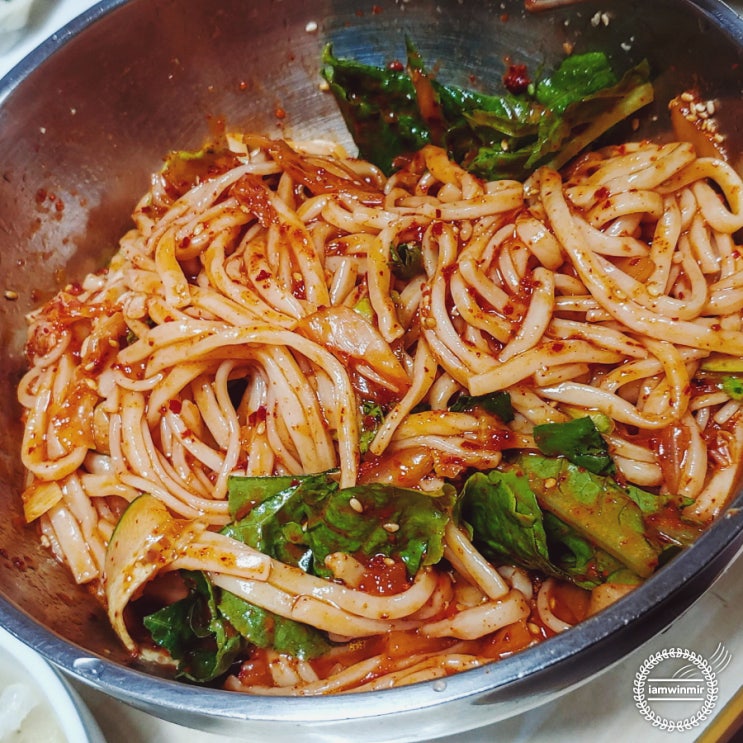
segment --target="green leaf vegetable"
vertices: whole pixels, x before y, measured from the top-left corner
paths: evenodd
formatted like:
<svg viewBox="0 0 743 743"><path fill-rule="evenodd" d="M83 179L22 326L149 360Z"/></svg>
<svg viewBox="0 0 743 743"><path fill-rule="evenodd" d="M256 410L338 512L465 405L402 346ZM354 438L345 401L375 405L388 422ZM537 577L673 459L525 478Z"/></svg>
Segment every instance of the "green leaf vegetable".
<svg viewBox="0 0 743 743"><path fill-rule="evenodd" d="M447 488L436 497L415 490L380 484L361 485L341 489L327 473L295 478L291 478L231 477L229 493L231 511L240 512L246 500L255 503L247 515L224 529L224 533L282 561L298 566L315 575L330 577L331 573L325 565L325 558L335 552L346 552L364 560L379 554L403 561L411 578L422 566L436 564L443 554L443 535L453 500L453 489Z"/></svg>
<svg viewBox="0 0 743 743"><path fill-rule="evenodd" d="M341 489L328 473L307 476L235 477L230 479L229 504L232 521L221 533L243 542L271 556L321 577L332 578L324 559L333 552L347 552L363 560L380 554L402 561L412 578L422 566L438 563L443 555L443 534L452 510L454 494L448 487L436 497L411 490L376 484ZM328 651L330 644L325 634L311 627L264 610L223 589L213 586L204 573L182 572L189 589L188 596L143 618L154 642L164 647L178 664L178 674L193 681L208 682L226 673L237 658L244 657L247 647L271 648L307 660Z"/></svg>
<svg viewBox="0 0 743 743"><path fill-rule="evenodd" d="M723 377L721 385L723 390L734 400L743 400L743 377L731 375Z"/></svg>
<svg viewBox="0 0 743 743"><path fill-rule="evenodd" d="M331 646L323 633L311 627L280 616L249 603L228 591L213 586L204 573L183 571L182 575L189 589L188 596L145 617L144 626L150 631L153 641L165 648L178 664L177 675L199 683L212 681L228 672L232 664L244 656L247 647L271 648L304 660L323 655Z"/></svg>
<svg viewBox="0 0 743 743"><path fill-rule="evenodd" d="M145 617L143 621L155 642L166 649L178 664L178 675L196 682L206 682L225 674L244 649L245 641L221 615L217 605L217 591L203 573L183 571L183 576L189 588L188 596Z"/></svg>
<svg viewBox="0 0 743 743"><path fill-rule="evenodd" d="M612 127L653 100L648 63L644 61L617 77L605 53L593 52L568 56L553 72L544 74L523 92L513 93L507 91L491 95L440 83L428 74L417 51L409 42L407 70L400 65L378 67L335 57L329 45L324 49L322 74L326 79L362 157L376 164L387 174L394 171L397 158L414 152L429 143L445 147L452 158L471 172L486 179L511 178L523 179L541 165L559 168Z"/></svg>
<svg viewBox="0 0 743 743"><path fill-rule="evenodd" d="M599 432L592 418L585 416L562 423L551 423L534 426L533 433L535 442L542 453L551 456L563 455L570 461L596 474L614 474L615 467L609 453L607 444Z"/></svg>
<svg viewBox="0 0 743 743"><path fill-rule="evenodd" d="M364 401L361 406L361 414L359 444L359 450L362 455L366 453L378 430L384 419L384 410L381 405L373 401Z"/></svg>
<svg viewBox="0 0 743 743"><path fill-rule="evenodd" d="M404 242L399 244L390 246L390 267L392 272L398 279L405 280L409 280L423 272L423 263L422 250L419 244L408 242Z"/></svg>
<svg viewBox="0 0 743 743"><path fill-rule="evenodd" d="M503 560L590 588L604 581L637 582L649 576L666 557L667 550L674 551L693 542L700 532L701 526L680 519L679 508L686 504L633 487L624 488L611 477L594 474L562 457L546 457L539 455L522 455L502 469L471 475L462 489L459 506L462 518L471 526L475 542L493 559Z"/></svg>
<svg viewBox="0 0 743 743"><path fill-rule="evenodd" d="M514 418L514 413L509 393L501 390L495 392L482 395L472 396L462 393L458 395L454 401L449 407L450 411L459 412L468 411L478 407L496 416L506 423L511 422Z"/></svg>

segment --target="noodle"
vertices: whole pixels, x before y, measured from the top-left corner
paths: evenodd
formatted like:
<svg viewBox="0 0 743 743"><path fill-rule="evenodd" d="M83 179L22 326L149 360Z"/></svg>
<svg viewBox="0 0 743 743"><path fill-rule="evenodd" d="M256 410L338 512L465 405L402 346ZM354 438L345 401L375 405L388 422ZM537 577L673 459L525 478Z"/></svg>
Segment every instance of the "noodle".
<svg viewBox="0 0 743 743"><path fill-rule="evenodd" d="M587 154L563 172L542 168L525 181L482 182L449 160L444 151L428 145L388 179L372 165L315 147L234 134L233 152L207 176L178 189L162 172L134 211L134 225L106 271L70 286L29 316L27 372L17 390L26 418L21 453L29 478L23 497L27 521L37 521L44 540L78 580L97 591L126 647L139 653L130 615L143 592L155 601L167 576L199 573L215 593L275 619L323 632L324 651L310 658L254 641L241 649L239 670L214 674L227 689L268 694L315 694L371 689L429 680L481 665L569 628L586 615L561 604L559 578L503 555L451 508L451 492L473 473L510 472L519 452L536 452L540 428L590 417L602 434L616 468L616 482L642 489L698 531L722 512L736 483L743 444L740 402L720 380L714 363L743 357L743 258L733 234L743 226L743 182L728 164L696 156L691 145L638 143ZM395 551L365 555L362 548L331 550L313 572L289 557L313 518L281 527L291 536L283 559L263 548L267 535L244 537L238 520L267 506L255 499L234 507L232 488L236 478L277 478L284 486L321 473L348 493L347 514L377 518L361 493L414 493L441 521L439 557L429 541L412 575ZM394 541L408 528L393 502L379 518L377 533ZM604 606L634 583L611 577L595 589L594 607ZM506 393L512 410L507 417L481 401Z"/></svg>

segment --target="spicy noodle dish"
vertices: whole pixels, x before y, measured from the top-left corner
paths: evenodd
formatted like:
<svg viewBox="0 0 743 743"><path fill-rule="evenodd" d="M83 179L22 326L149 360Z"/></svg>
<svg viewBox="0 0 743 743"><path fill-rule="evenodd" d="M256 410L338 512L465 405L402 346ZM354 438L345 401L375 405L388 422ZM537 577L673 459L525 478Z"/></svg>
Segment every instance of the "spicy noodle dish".
<svg viewBox="0 0 743 743"><path fill-rule="evenodd" d="M297 142L223 130L200 152L172 152L133 213L134 223L107 268L65 288L28 317L28 370L17 391L24 410L25 516L54 555L101 599L117 635L133 655L173 664L184 679L259 694L317 694L385 688L444 676L492 662L564 631L632 590L693 541L721 513L736 483L743 444L743 260L734 234L743 226L743 182L726 158L724 137L715 126L715 103L683 90L670 105L677 140L663 143L607 140L611 127L631 121L654 96L646 64L617 73L603 53L569 54L557 68L534 72L510 63L497 96L441 85L410 43L407 62L376 68L324 52L323 73L360 150L357 158L324 141Z"/></svg>

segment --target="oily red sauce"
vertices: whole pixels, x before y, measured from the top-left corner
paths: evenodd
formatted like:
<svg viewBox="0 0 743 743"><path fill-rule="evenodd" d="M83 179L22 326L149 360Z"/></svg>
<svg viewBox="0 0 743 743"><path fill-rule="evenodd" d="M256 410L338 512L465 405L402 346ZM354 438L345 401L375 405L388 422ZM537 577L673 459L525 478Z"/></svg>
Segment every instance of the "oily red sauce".
<svg viewBox="0 0 743 743"><path fill-rule="evenodd" d="M406 566L400 561L396 561L381 555L375 555L369 560L362 578L358 586L359 590L374 595L390 595L399 593L410 587L411 582L408 576Z"/></svg>
<svg viewBox="0 0 743 743"><path fill-rule="evenodd" d="M505 657L528 647L535 639L535 634L529 626L529 620L525 619L500 629L486 637L482 643L482 655L494 660ZM537 626L532 623L532 627Z"/></svg>
<svg viewBox="0 0 743 743"><path fill-rule="evenodd" d="M559 619L570 624L577 624L587 619L591 593L571 583L560 581L556 581L553 585L551 597L555 604L551 606L553 612Z"/></svg>

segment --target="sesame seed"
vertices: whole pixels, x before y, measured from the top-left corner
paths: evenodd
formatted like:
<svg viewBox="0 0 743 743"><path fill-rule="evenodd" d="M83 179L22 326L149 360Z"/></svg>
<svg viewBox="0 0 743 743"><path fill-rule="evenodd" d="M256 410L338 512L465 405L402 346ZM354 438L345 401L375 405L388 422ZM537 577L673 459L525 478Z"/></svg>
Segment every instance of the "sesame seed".
<svg viewBox="0 0 743 743"><path fill-rule="evenodd" d="M549 478L545 479L544 484L545 488L549 489L555 487L557 483L557 479L549 477L551 478Z"/></svg>
<svg viewBox="0 0 743 743"><path fill-rule="evenodd" d="M694 98L693 94L687 91L686 91L681 94L681 99L686 102L690 102L694 100Z"/></svg>
<svg viewBox="0 0 743 743"><path fill-rule="evenodd" d="M14 301L16 300L20 297L19 296L18 292L9 289L4 291L4 298L10 301Z"/></svg>
<svg viewBox="0 0 743 743"><path fill-rule="evenodd" d="M352 497L349 501L349 505L352 509L358 513L363 513L363 505L356 497Z"/></svg>
<svg viewBox="0 0 743 743"><path fill-rule="evenodd" d="M393 559L389 557L385 557L383 560L384 564L389 567L389 566L393 566L395 563L394 559Z"/></svg>
<svg viewBox="0 0 743 743"><path fill-rule="evenodd" d="M400 525L396 523L389 522L384 524L383 525L384 530L390 533L394 533L398 531L400 529Z"/></svg>
<svg viewBox="0 0 743 743"><path fill-rule="evenodd" d="M437 322L435 318L428 316L426 318L425 316L423 323L425 327L431 329L436 328L437 324Z"/></svg>

